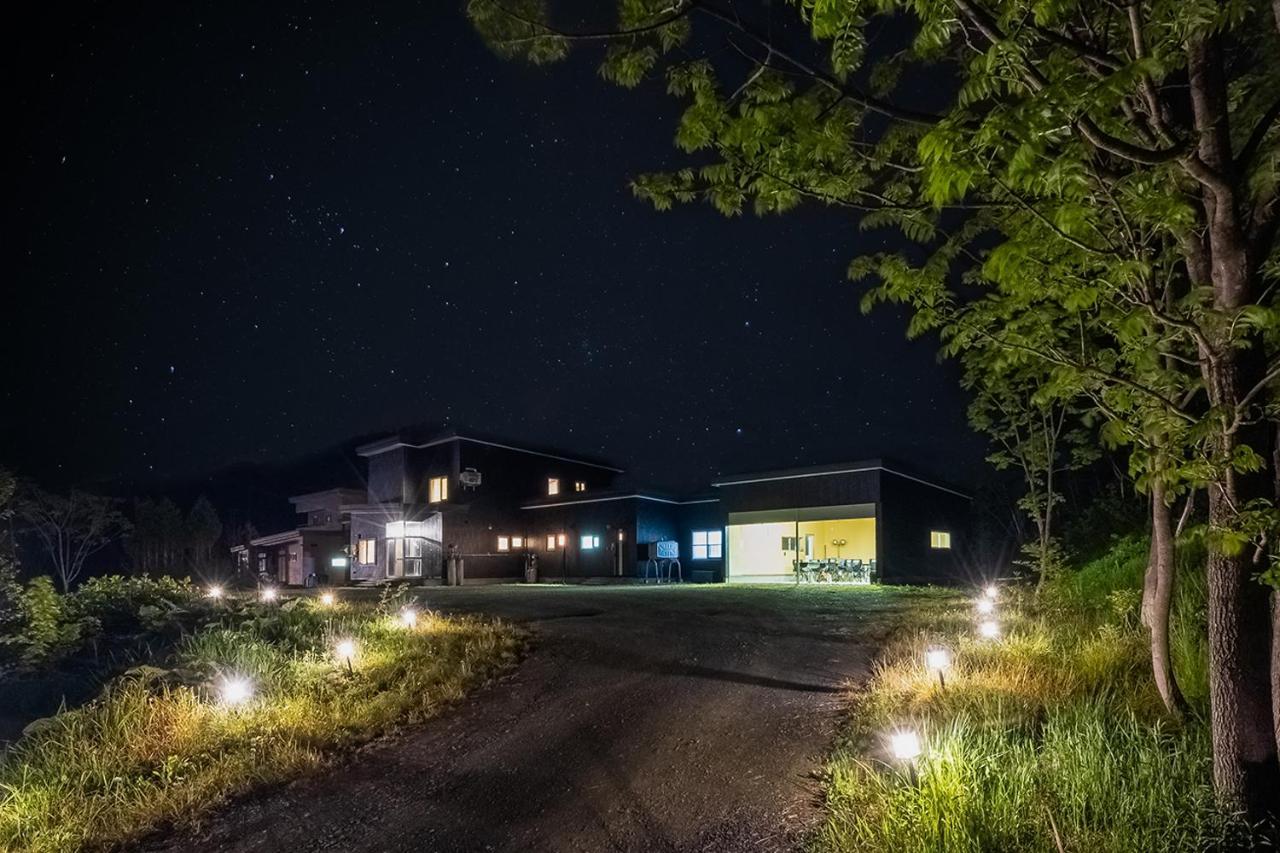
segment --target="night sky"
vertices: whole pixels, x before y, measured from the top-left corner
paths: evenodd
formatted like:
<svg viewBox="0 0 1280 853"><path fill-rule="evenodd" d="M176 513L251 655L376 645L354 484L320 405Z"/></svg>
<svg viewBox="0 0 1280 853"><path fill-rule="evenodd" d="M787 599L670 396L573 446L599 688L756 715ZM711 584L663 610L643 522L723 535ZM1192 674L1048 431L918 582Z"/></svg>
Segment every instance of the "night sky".
<svg viewBox="0 0 1280 853"><path fill-rule="evenodd" d="M937 363L934 341L906 342L901 312L859 313L859 289L843 277L852 256L893 244L895 233L861 234L847 213L814 207L785 217L724 219L704 205L659 214L630 195L628 176L685 162L671 144L678 105L655 83L629 93L600 81L590 49L554 68L532 69L490 55L452 1L389 8L225 3L195 11L180 4L103 4L80 11L51 4L11 29L7 55L14 173L6 204L0 463L53 484L190 478L238 462L279 462L403 424L441 421L614 459L645 481L689 488L715 473L891 455L961 483L980 476L984 444L967 429L955 368Z"/></svg>

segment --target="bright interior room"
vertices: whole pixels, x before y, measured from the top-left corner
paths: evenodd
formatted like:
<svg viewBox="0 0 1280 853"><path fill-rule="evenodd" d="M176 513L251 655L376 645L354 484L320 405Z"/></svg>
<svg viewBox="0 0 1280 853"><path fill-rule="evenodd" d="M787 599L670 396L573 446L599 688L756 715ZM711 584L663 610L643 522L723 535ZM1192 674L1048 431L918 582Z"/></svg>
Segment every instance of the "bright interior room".
<svg viewBox="0 0 1280 853"><path fill-rule="evenodd" d="M760 512L730 513L727 531L727 580L735 582L758 583L781 582L866 584L874 580L876 563L876 522L874 504L832 507L800 508Z"/></svg>

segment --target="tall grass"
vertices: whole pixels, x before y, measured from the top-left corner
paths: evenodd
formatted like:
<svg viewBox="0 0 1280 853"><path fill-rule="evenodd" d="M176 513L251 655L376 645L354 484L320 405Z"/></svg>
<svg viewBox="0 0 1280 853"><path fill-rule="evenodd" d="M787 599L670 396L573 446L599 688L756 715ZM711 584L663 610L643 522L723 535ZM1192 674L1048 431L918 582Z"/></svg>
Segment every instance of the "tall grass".
<svg viewBox="0 0 1280 853"><path fill-rule="evenodd" d="M995 641L977 637L972 599L959 593L945 600L922 600L860 694L840 746L829 766L828 817L813 841L815 850L972 851L1186 851L1245 847L1255 840L1240 821L1216 809L1211 786L1211 747L1203 716L1206 695L1202 573L1191 556L1185 560L1175 603L1173 635L1177 672L1197 712L1182 726L1166 717L1150 676L1147 643L1136 613L1146 554L1146 541L1130 539L1061 581L1038 601L1027 592L1004 590L998 608L1003 636ZM926 751L912 766L903 765L887 753L887 734L907 727L920 733ZM954 663L943 686L923 666L924 650L937 643L952 648Z"/></svg>
<svg viewBox="0 0 1280 853"><path fill-rule="evenodd" d="M122 845L159 826L187 823L229 797L260 784L286 779L320 766L340 750L431 715L514 660L520 643L514 628L497 622L472 618L426 616L410 631L371 605L349 605L325 611L308 602L289 611L261 608L195 634L180 647L172 672L148 671L120 679L94 704L56 716L17 744L0 765L0 850L55 851ZM255 696L243 706L226 707L211 687L230 673L253 681ZM334 658L331 645L339 637L354 639L360 649L349 667Z"/></svg>

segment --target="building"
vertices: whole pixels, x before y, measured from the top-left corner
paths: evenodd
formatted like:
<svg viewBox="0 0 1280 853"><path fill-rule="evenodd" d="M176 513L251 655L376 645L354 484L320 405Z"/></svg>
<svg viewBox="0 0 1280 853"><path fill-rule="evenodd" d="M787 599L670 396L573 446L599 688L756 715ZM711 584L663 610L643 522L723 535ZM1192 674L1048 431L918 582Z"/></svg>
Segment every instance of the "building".
<svg viewBox="0 0 1280 853"><path fill-rule="evenodd" d="M624 470L604 461L451 430L421 434L405 432L356 448L367 464L366 490L337 489L291 499L306 521L298 529L254 540L250 557L281 583L303 584L312 571L322 583L362 583L398 580L440 583L449 554L463 558L467 584L511 582L522 579L532 560L542 581L619 582L671 577L695 582L840 583L945 581L958 575L954 551L964 533L970 497L960 490L884 460L753 473L718 479L704 494L681 496L625 487Z"/></svg>

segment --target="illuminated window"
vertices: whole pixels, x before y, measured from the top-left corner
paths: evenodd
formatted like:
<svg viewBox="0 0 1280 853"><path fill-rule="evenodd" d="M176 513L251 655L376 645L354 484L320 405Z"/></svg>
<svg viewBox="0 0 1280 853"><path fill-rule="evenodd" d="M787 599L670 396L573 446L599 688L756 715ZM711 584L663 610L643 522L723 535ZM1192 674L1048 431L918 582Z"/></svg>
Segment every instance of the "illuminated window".
<svg viewBox="0 0 1280 853"><path fill-rule="evenodd" d="M557 538L554 534L546 536L546 550L551 551L556 550Z"/></svg>
<svg viewBox="0 0 1280 853"><path fill-rule="evenodd" d="M575 481L574 486L575 492L585 492L587 487L585 481Z"/></svg>
<svg viewBox="0 0 1280 853"><path fill-rule="evenodd" d="M548 478L547 483L547 495L557 495L560 491L560 482L558 478Z"/></svg>
<svg viewBox="0 0 1280 853"><path fill-rule="evenodd" d="M511 546L514 548L522 548L524 544L523 537L511 537Z"/></svg>
<svg viewBox="0 0 1280 853"><path fill-rule="evenodd" d="M934 549L951 549L951 536L949 532L943 531L930 531L930 546Z"/></svg>
<svg viewBox="0 0 1280 853"><path fill-rule="evenodd" d="M359 563L368 565L376 562L376 540L371 538L362 538L358 540L357 553L357 559Z"/></svg>
<svg viewBox="0 0 1280 853"><path fill-rule="evenodd" d="M599 548L600 544L600 537L597 535L588 534L580 536L580 547L584 550L591 550Z"/></svg>
<svg viewBox="0 0 1280 853"><path fill-rule="evenodd" d="M722 559L723 535L722 530L702 530L692 532L692 544L691 555L692 559Z"/></svg>
<svg viewBox="0 0 1280 853"><path fill-rule="evenodd" d="M566 545L566 535L562 533L557 536L557 543L559 547L564 548Z"/></svg>
<svg viewBox="0 0 1280 853"><path fill-rule="evenodd" d="M429 502L434 503L444 501L448 499L448 478L444 476L430 478L429 483Z"/></svg>
<svg viewBox="0 0 1280 853"><path fill-rule="evenodd" d="M509 537L503 536L499 536L497 539L497 550L500 552L505 552L510 550L510 542Z"/></svg>

